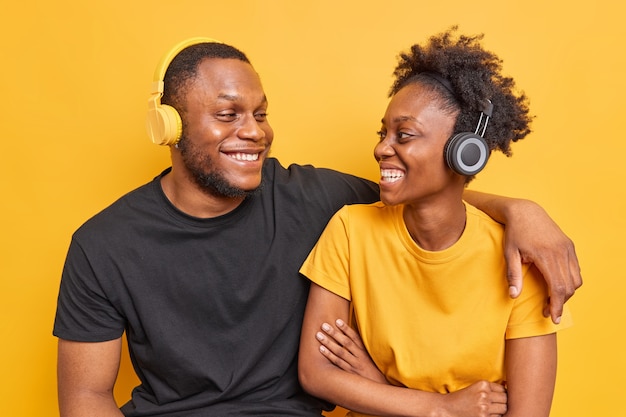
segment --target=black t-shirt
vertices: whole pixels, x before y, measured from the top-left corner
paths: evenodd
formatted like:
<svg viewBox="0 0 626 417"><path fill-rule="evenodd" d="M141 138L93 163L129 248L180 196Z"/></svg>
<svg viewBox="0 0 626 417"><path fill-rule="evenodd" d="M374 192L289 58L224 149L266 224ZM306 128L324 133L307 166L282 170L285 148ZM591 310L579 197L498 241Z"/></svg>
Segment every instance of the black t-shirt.
<svg viewBox="0 0 626 417"><path fill-rule="evenodd" d="M346 204L377 201L378 188L370 182L330 170L293 165L286 170L272 157L264 164L262 188L231 212L217 218L201 219L189 216L176 209L167 199L160 186L160 177L126 195L85 223L73 236L63 272L54 330L56 336L69 340L96 342L117 339L126 330L132 362L142 384L133 390L132 400L121 408L126 416L192 416L277 415L304 416L319 415L325 404L305 394L297 382L297 356L300 330L308 289L308 281L298 275L299 268L334 212Z"/></svg>

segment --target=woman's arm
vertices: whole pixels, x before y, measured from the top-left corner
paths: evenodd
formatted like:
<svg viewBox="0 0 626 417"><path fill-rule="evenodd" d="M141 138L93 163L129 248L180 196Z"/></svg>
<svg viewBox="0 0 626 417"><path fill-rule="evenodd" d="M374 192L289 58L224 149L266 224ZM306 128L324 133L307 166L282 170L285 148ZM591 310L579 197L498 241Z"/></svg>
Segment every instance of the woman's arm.
<svg viewBox="0 0 626 417"><path fill-rule="evenodd" d="M506 340L505 364L507 377L508 407L507 417L549 417L556 377L557 357L556 333L550 335Z"/></svg>
<svg viewBox="0 0 626 417"><path fill-rule="evenodd" d="M456 393L446 395L419 391L378 382L344 370L335 365L320 353L320 344L317 337L322 334L319 330L321 323L334 323L336 317L347 323L349 312L349 302L312 282L302 329L299 358L299 377L303 388L313 395L357 412L376 415L399 416L464 416L481 417L502 415L506 409L506 396L499 385L482 381Z"/></svg>
<svg viewBox="0 0 626 417"><path fill-rule="evenodd" d="M467 201L486 213L495 220L505 225L505 256L508 268L507 278L509 281L511 297L518 297L522 288L522 263L534 263L547 281L550 296L549 303L544 310L544 316L550 315L554 323L559 323L564 304L582 284L580 268L573 243L540 206L529 200L510 198L466 190L463 197Z"/></svg>
<svg viewBox="0 0 626 417"><path fill-rule="evenodd" d="M60 417L124 417L117 406L113 394L113 389L119 368L121 349L121 338L106 342L90 343L76 342L60 339L58 343L58 387Z"/></svg>
<svg viewBox="0 0 626 417"><path fill-rule="evenodd" d="M347 372L359 375L380 383L386 384L388 383L384 375L377 367L369 355L358 333L345 322L340 319L336 319L334 327L325 322L321 327L322 332L318 332L316 336L320 344L320 353L336 366Z"/></svg>

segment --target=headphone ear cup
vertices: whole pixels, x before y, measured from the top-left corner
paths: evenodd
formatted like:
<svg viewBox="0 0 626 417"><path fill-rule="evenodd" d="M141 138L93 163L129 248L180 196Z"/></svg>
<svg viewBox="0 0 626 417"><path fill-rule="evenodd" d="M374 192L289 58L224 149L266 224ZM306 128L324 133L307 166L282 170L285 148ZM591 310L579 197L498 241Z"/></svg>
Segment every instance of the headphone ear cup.
<svg viewBox="0 0 626 417"><path fill-rule="evenodd" d="M459 174L467 176L473 176L482 170L485 166L489 157L490 151L486 142L482 137L477 134L469 132L463 132L455 135L449 139L444 148L445 159L448 166L453 170Z"/></svg>
<svg viewBox="0 0 626 417"><path fill-rule="evenodd" d="M176 145L182 134L182 121L180 116L176 109L168 105L162 104L149 109L147 116L146 124L147 132L153 143L160 145Z"/></svg>

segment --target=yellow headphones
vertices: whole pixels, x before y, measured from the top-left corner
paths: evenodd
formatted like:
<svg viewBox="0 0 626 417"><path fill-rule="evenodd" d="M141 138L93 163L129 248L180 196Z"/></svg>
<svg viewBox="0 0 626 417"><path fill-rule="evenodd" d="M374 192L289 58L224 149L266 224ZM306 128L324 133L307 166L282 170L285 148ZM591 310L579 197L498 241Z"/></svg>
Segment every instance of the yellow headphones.
<svg viewBox="0 0 626 417"><path fill-rule="evenodd" d="M161 60L157 66L154 75L150 96L148 100L148 110L146 124L147 132L153 143L161 145L175 145L181 137L182 131L182 121L180 115L172 106L160 104L164 89L164 78L168 67L172 60L184 49L190 46L203 43L222 43L214 39L205 37L196 37L181 42L171 49Z"/></svg>

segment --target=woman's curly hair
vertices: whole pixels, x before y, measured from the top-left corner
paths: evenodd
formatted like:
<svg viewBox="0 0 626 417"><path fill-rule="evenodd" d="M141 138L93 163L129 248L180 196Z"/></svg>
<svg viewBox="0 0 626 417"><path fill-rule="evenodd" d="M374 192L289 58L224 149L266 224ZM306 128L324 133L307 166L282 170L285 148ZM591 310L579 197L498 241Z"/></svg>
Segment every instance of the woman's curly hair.
<svg viewBox="0 0 626 417"><path fill-rule="evenodd" d="M409 52L400 54L398 64L394 72L395 80L388 95L391 97L408 84L419 83L439 96L443 110L458 114L453 134L475 130L480 114L489 99L493 105L493 112L484 136L491 150L498 149L508 156L511 156L510 143L521 139L530 133L530 123L533 117L529 114L528 99L523 92L516 93L514 79L501 75L502 61L492 52L484 50L480 43L484 35L467 36L463 35L455 36L459 26L453 26L446 31L431 37L425 45L414 44ZM448 81L452 90L437 80L437 75ZM427 73L436 74L434 78Z"/></svg>

